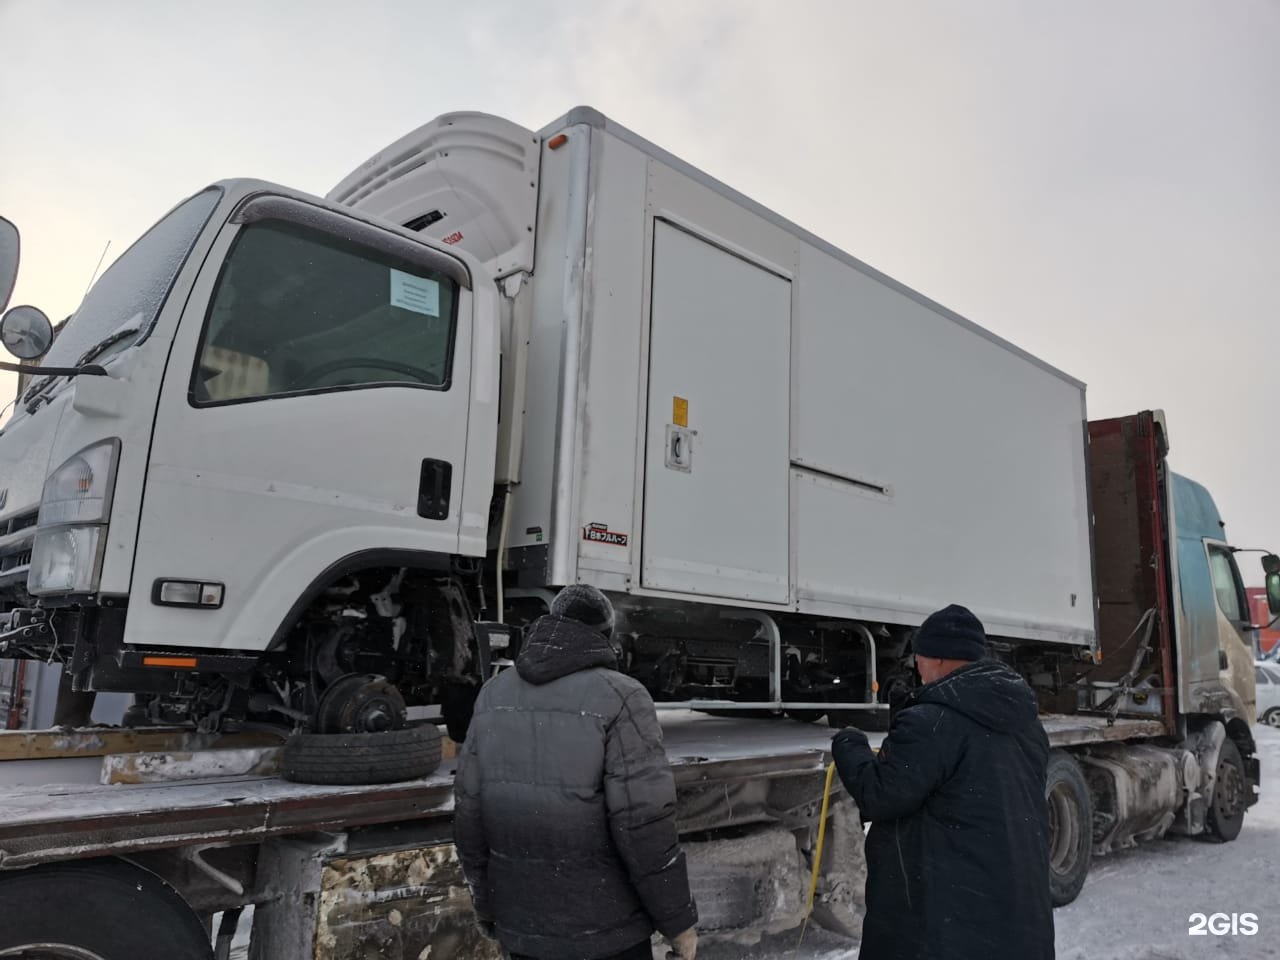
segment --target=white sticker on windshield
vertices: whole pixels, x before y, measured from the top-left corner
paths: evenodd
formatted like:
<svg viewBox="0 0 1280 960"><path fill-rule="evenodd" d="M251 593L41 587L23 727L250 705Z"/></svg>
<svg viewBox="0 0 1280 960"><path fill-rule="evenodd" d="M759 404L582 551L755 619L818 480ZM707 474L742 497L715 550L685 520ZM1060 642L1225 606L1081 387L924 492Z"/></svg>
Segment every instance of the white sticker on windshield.
<svg viewBox="0 0 1280 960"><path fill-rule="evenodd" d="M438 281L419 277L394 269L390 269L390 305L432 317L440 317Z"/></svg>

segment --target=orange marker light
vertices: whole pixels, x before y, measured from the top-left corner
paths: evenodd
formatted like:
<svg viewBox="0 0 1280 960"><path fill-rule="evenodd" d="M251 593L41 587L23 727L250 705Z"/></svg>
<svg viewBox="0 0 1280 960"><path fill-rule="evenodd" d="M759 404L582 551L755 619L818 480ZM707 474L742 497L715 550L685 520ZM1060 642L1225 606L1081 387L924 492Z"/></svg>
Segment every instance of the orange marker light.
<svg viewBox="0 0 1280 960"><path fill-rule="evenodd" d="M193 657L177 657L149 656L143 658L143 666L182 669L194 669L197 665L197 659Z"/></svg>
<svg viewBox="0 0 1280 960"><path fill-rule="evenodd" d="M553 151L558 149L566 143L568 139L567 135L562 133L551 138L547 143L548 148Z"/></svg>

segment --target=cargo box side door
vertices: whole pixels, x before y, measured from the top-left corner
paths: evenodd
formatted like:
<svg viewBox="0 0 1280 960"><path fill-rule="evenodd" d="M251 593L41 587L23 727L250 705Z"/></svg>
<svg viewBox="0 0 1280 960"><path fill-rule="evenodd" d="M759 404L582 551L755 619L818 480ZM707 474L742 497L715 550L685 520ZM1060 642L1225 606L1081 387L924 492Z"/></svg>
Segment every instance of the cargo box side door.
<svg viewBox="0 0 1280 960"><path fill-rule="evenodd" d="M642 584L645 589L767 603L787 603L790 598L789 502L789 436L791 281L761 265L661 219L654 221L647 430L645 449Z"/></svg>

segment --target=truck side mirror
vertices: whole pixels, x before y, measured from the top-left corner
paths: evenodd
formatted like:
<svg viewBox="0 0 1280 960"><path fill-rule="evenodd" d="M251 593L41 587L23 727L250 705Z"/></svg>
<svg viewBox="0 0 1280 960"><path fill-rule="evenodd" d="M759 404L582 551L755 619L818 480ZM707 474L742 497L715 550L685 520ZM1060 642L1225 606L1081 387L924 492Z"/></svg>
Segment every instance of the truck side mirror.
<svg viewBox="0 0 1280 960"><path fill-rule="evenodd" d="M1280 558L1275 555L1269 554L1261 558L1265 575L1265 581L1268 609L1273 616L1280 615Z"/></svg>
<svg viewBox="0 0 1280 960"><path fill-rule="evenodd" d="M0 216L0 311L4 310L8 303L16 283L20 256L20 238L18 228L6 219Z"/></svg>
<svg viewBox="0 0 1280 960"><path fill-rule="evenodd" d="M0 320L0 342L14 356L24 361L36 360L49 351L54 338L53 328L47 316L35 306L23 305L8 310Z"/></svg>

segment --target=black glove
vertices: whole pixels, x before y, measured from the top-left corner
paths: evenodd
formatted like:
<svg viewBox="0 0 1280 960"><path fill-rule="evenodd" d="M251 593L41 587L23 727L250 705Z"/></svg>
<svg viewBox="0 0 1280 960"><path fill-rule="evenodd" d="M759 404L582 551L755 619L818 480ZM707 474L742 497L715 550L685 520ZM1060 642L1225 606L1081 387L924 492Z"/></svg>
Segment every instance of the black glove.
<svg viewBox="0 0 1280 960"><path fill-rule="evenodd" d="M833 754L842 753L862 747L869 749L869 740L865 732L851 727L846 727L837 732L832 741L832 748Z"/></svg>

